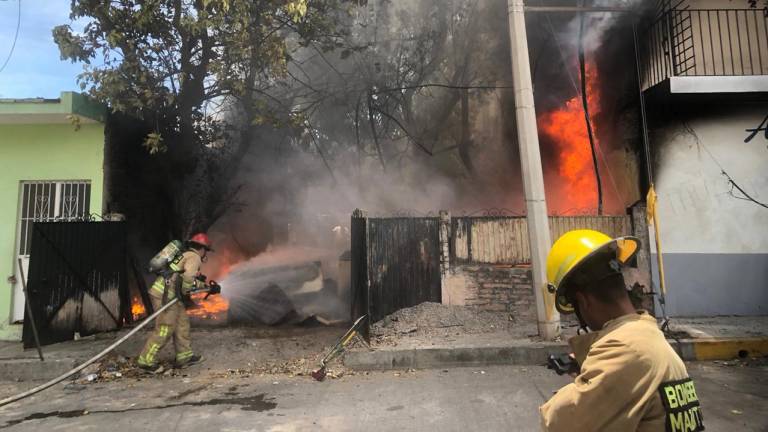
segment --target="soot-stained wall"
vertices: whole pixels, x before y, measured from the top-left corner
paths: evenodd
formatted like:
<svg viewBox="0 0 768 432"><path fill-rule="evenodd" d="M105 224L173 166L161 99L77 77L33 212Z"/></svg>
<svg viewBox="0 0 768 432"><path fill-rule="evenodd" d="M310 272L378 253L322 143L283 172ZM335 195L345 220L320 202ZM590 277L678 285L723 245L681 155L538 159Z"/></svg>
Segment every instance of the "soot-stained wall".
<svg viewBox="0 0 768 432"><path fill-rule="evenodd" d="M768 313L768 208L751 200L737 189L736 184L753 199L763 204L768 203L768 103L725 103L721 101L716 104L675 104L661 118L656 120L652 140L655 163L655 182L657 191L666 284L668 288L667 313L673 316L730 315L759 315ZM658 285L657 265L654 258L654 277Z"/></svg>

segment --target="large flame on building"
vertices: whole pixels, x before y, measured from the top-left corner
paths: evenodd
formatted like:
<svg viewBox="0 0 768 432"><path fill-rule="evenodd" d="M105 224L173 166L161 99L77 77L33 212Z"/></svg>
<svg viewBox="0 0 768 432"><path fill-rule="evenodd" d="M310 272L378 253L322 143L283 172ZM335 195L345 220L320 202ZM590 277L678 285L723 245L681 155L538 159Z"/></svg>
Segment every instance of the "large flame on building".
<svg viewBox="0 0 768 432"><path fill-rule="evenodd" d="M553 196L547 200L553 213L596 213L597 205L597 189L591 150L585 119L581 96L578 94L565 102L562 107L539 115L537 121L539 132L557 147L557 178L548 186L548 190L555 189ZM591 116L595 145L599 146L594 118L599 109L600 98L597 82L597 67L589 62L586 66L586 77L588 102Z"/></svg>

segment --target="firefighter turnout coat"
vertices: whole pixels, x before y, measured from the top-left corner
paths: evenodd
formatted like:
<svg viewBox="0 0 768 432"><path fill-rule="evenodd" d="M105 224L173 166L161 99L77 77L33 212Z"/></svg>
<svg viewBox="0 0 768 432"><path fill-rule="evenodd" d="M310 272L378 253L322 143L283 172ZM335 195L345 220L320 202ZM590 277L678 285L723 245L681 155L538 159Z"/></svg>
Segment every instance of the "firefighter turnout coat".
<svg viewBox="0 0 768 432"><path fill-rule="evenodd" d="M156 366L158 352L172 339L176 355L175 359L177 364L182 364L190 360L193 355L190 336L190 324L183 302L178 302L167 309L156 318L155 329L148 339L137 361L140 366ZM202 261L201 256L193 251L187 251L168 265L175 274L168 281L161 276L153 284L149 294L155 311L163 306L163 296L166 302L176 297L173 278L181 278L181 294L186 296L200 282L196 280Z"/></svg>
<svg viewBox="0 0 768 432"><path fill-rule="evenodd" d="M548 431L623 431L703 431L702 416L696 390L683 362L666 340L663 333L658 329L655 318L642 311L635 314L626 315L607 322L601 330L572 338L569 343L581 368L574 382L560 389L550 400L540 407L542 429Z"/></svg>

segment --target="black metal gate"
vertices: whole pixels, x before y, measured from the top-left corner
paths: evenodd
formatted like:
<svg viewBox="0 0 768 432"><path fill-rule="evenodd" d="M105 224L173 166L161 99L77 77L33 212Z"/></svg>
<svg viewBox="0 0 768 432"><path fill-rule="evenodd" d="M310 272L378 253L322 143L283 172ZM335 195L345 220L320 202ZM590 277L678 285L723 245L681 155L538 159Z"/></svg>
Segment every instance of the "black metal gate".
<svg viewBox="0 0 768 432"><path fill-rule="evenodd" d="M439 251L439 217L429 217L367 218L357 212L352 218L352 280L354 293L353 314L358 316L367 313L371 322L376 322L385 316L402 308L411 307L426 301L441 302L440 258Z"/></svg>
<svg viewBox="0 0 768 432"><path fill-rule="evenodd" d="M130 312L130 302L127 291L126 250L126 231L124 222L38 222L33 225L32 242L27 285L27 293L42 345L73 339L75 331L84 336L120 328ZM24 316L23 339L25 348L35 346L29 316Z"/></svg>

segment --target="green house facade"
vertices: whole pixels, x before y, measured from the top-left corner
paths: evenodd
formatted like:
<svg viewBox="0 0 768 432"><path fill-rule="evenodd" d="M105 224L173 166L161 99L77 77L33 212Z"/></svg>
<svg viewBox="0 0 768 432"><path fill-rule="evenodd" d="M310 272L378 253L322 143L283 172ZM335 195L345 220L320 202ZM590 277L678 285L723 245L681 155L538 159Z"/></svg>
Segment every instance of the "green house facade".
<svg viewBox="0 0 768 432"><path fill-rule="evenodd" d="M0 340L19 340L21 336L21 323L24 317L24 293L22 287L22 271L26 277L30 252L32 224L37 221L56 221L81 220L89 215L102 213L105 107L78 93L62 92L59 99L0 99L0 203L0 267Z"/></svg>

